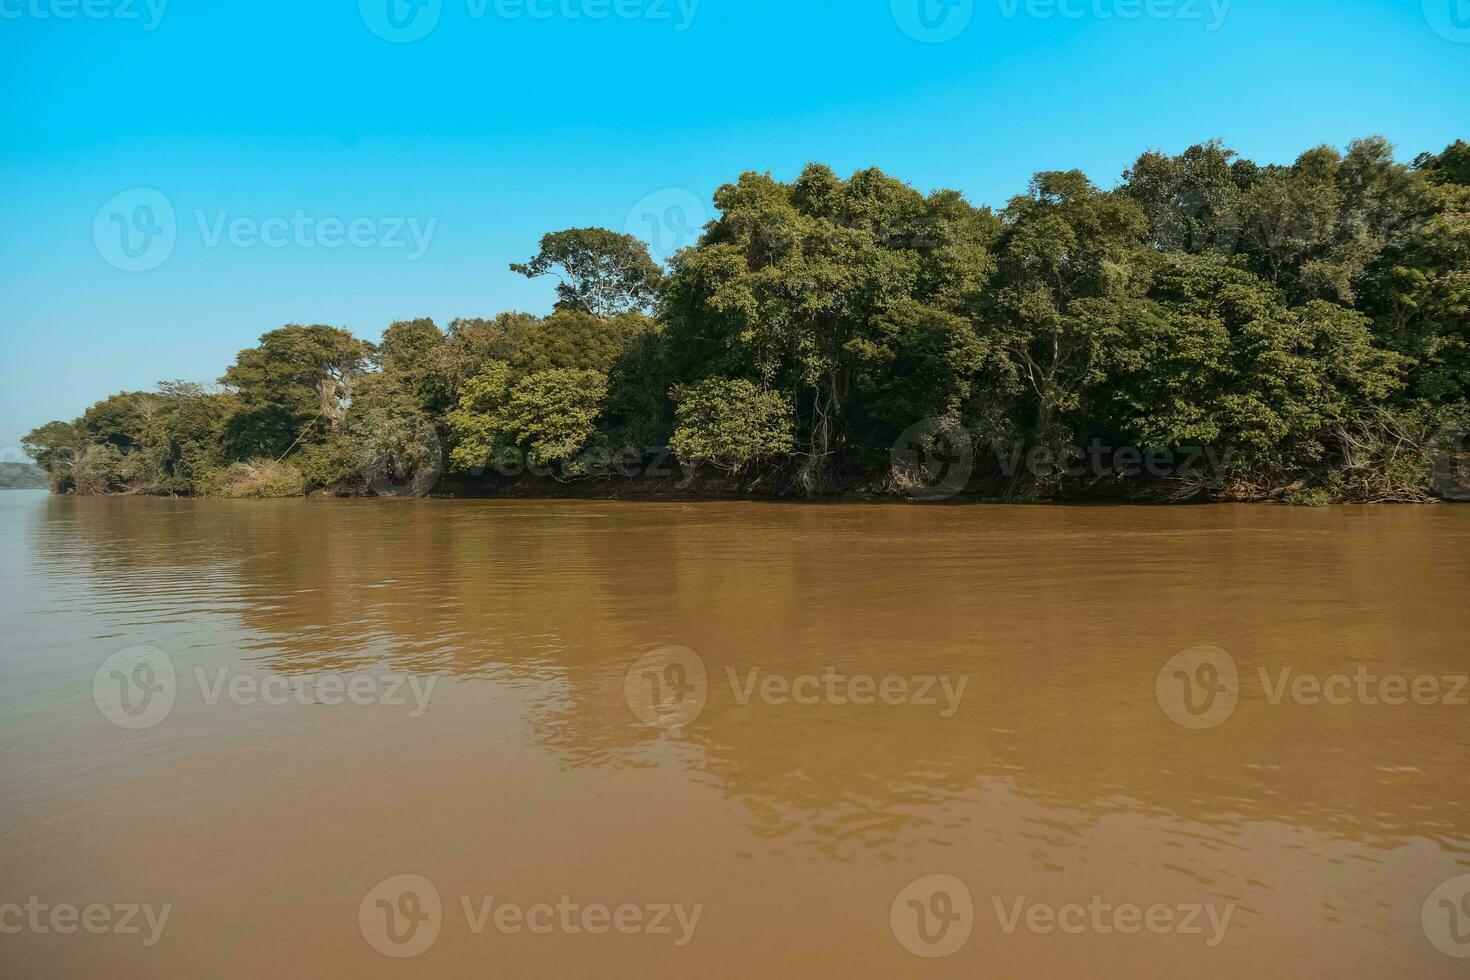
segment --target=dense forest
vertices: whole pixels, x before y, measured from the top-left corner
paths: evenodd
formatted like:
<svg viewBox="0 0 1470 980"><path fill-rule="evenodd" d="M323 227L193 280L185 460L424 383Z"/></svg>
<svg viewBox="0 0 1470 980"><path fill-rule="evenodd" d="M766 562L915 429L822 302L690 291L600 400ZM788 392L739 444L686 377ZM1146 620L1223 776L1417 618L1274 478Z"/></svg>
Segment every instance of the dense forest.
<svg viewBox="0 0 1470 980"><path fill-rule="evenodd" d="M1436 497L1435 461L1464 442L1470 386L1470 143L1402 163L1383 138L1367 138L1341 150L1312 148L1290 165L1257 165L1214 141L1176 155L1144 152L1113 189L1098 188L1080 171L1042 172L998 213L945 189L926 195L875 169L844 178L813 164L789 184L753 171L716 191L717 219L662 268L635 237L593 228L551 233L515 272L557 278L557 304L546 318L513 312L439 325L428 319L392 323L375 345L335 327L290 325L268 332L210 384L172 382L103 399L73 422L49 422L23 441L57 492L251 496L532 492L569 485L601 493L636 486L809 496L856 492L919 496L937 484L963 495L1037 500L1096 495L1171 500L1410 501Z"/></svg>

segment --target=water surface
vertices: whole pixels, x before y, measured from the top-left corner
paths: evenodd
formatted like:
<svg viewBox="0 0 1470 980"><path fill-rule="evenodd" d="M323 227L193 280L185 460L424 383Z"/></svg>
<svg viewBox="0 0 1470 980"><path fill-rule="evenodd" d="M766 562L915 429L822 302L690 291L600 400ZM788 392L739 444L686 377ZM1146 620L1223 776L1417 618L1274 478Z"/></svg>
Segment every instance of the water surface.
<svg viewBox="0 0 1470 980"><path fill-rule="evenodd" d="M0 671L0 902L169 903L172 913L156 946L125 935L0 934L0 974L33 977L485 976L818 977L1123 975L1458 976L1466 965L1432 946L1421 917L1431 891L1470 869L1470 706L1273 700L1259 676L1452 678L1470 671L1470 508L808 506L749 503L226 501L61 498L0 493L5 638ZM665 935L471 930L460 904L494 902L703 906L686 946ZM1229 929L1215 946L1195 934L1004 931L994 905L1086 903L1095 896L1113 904L1231 907ZM1239 705L1220 725L1195 731L1175 723L1159 702L1159 672L1175 654L1204 644L1224 650L1239 668ZM144 645L162 650L178 673L173 707L159 723L133 730L112 724L94 701L94 675L110 655ZM964 679L958 704L784 702L740 695L751 674L790 681L806 675ZM947 959L925 959L908 949L889 918L899 893L929 874L963 881L976 907L972 938ZM438 938L416 958L386 958L365 937L359 908L378 883L405 874L431 881L444 905ZM641 722L624 686L638 658L669 645L690 649L707 671L706 705L692 721L670 730ZM324 676L433 679L427 705L324 703L312 693L271 704L207 695L216 678L277 679L305 692Z"/></svg>

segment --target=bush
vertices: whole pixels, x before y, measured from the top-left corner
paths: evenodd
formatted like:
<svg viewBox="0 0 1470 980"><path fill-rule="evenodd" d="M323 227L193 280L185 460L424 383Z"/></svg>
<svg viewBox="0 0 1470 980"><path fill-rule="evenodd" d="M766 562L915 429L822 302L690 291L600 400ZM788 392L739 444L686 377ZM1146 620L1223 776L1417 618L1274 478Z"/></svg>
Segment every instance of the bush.
<svg viewBox="0 0 1470 980"><path fill-rule="evenodd" d="M669 447L682 462L695 464L708 462L733 474L761 460L792 452L794 419L791 405L780 393L763 389L748 380L711 379L674 391L676 427Z"/></svg>
<svg viewBox="0 0 1470 980"><path fill-rule="evenodd" d="M1331 505L1334 501L1331 493L1324 489L1318 488L1303 488L1292 491L1286 495L1285 502L1292 506L1311 507L1323 507Z"/></svg>
<svg viewBox="0 0 1470 980"><path fill-rule="evenodd" d="M256 459L246 462L233 464L223 472L219 495L230 499L255 498L284 498L304 496L306 487L305 479L301 471L292 465L267 459Z"/></svg>
<svg viewBox="0 0 1470 980"><path fill-rule="evenodd" d="M591 370L560 369L538 372L517 380L509 365L494 361L461 388L459 407L448 415L448 426L457 443L450 460L458 471L473 472L504 456L507 449L522 452L529 463L546 466L573 458L596 433L595 425L608 390L607 376Z"/></svg>
<svg viewBox="0 0 1470 980"><path fill-rule="evenodd" d="M363 477L357 449L352 439L341 435L333 434L321 442L310 445L292 459L301 471L304 481L309 488L338 491L357 492L365 489L366 483Z"/></svg>
<svg viewBox="0 0 1470 980"><path fill-rule="evenodd" d="M358 466L355 479L377 496L426 496L434 489L444 469L443 445L435 426L428 416L417 413L399 413L386 409L374 409L355 419L351 427L351 437Z"/></svg>

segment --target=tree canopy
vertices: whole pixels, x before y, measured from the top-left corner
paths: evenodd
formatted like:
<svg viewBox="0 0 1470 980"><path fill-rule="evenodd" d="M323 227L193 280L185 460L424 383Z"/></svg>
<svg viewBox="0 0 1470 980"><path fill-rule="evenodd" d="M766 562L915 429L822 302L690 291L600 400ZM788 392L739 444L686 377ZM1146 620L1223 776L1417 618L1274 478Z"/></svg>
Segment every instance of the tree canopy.
<svg viewBox="0 0 1470 980"><path fill-rule="evenodd" d="M548 234L542 239L540 251L527 262L511 264L511 270L533 278L549 275L559 276L557 308L579 311L600 317L646 308L652 301L661 276L660 269L650 256L646 245L635 237L598 228L578 228Z"/></svg>
<svg viewBox="0 0 1470 980"><path fill-rule="evenodd" d="M375 346L336 326L284 325L239 354L215 386L172 382L103 398L74 421L41 425L23 443L59 492L258 495L292 492L427 493L437 485L468 493L523 476L586 479L608 455L646 463L666 456L744 487L811 494L850 490L903 491L914 471L894 461L911 447L930 452L937 432L973 453L963 477L998 494L1031 497L1151 490L1151 483L1117 460L1135 451L1210 452L1220 463L1214 480L1170 480L1167 496L1355 500L1424 499L1433 492L1430 459L1438 433L1464 434L1470 400L1470 147L1463 141L1403 164L1383 138L1307 150L1291 163L1258 165L1219 141L1140 155L1112 188L1074 170L1044 171L999 211L972 204L954 189L923 192L873 168L844 177L813 163L789 181L750 171L715 192L716 218L662 269L635 237L592 227L550 233L517 272L558 277L556 308L546 317L514 312L437 324L426 318L391 323ZM1105 445L1101 468L1079 477L1067 463L1077 446ZM1032 461L1020 472L987 454L992 445Z"/></svg>

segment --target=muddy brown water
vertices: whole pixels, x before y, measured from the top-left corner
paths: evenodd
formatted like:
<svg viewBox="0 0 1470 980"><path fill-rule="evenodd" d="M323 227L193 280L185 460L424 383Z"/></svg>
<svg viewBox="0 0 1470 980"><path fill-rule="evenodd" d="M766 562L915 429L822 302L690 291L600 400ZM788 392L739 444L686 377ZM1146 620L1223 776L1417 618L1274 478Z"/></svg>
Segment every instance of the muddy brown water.
<svg viewBox="0 0 1470 980"><path fill-rule="evenodd" d="M0 656L0 975L22 977L489 977L1464 976L1470 941L1470 688L1470 508L1052 507L545 502L217 501L58 498L0 493L4 627Z"/></svg>

